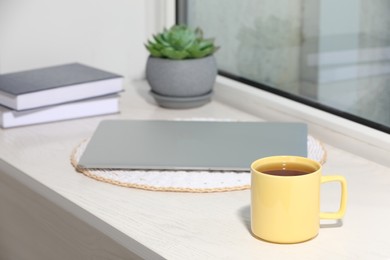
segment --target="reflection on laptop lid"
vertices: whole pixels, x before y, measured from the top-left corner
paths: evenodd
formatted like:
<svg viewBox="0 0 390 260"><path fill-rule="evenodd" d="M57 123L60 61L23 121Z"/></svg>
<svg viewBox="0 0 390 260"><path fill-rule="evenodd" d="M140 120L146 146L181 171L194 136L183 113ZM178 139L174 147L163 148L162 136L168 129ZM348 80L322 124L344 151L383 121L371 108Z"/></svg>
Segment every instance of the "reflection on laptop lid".
<svg viewBox="0 0 390 260"><path fill-rule="evenodd" d="M307 156L307 126L302 123L248 122L194 121L132 120L107 120L101 122L93 135L79 161L79 166L83 168L149 169L172 170L225 170L248 171L252 161L262 157L277 155L288 155Z"/></svg>

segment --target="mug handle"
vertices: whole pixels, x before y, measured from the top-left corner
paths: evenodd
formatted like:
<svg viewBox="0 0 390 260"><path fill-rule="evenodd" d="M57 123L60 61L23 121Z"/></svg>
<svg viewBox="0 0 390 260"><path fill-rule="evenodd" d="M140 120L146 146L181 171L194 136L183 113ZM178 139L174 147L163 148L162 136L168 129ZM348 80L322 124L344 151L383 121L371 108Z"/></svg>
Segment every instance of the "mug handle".
<svg viewBox="0 0 390 260"><path fill-rule="evenodd" d="M346 179L342 176L321 176L321 184L329 182L334 182L332 181L340 182L341 186L341 198L340 207L338 211L336 212L320 212L320 218L323 219L341 219L344 215L346 210L347 196L347 186Z"/></svg>

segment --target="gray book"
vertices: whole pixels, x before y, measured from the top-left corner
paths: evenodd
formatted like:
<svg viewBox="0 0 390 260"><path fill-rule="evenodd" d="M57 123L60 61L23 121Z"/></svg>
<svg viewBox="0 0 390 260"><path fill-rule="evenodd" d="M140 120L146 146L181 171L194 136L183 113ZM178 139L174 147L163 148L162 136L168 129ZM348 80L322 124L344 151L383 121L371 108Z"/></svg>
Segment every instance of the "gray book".
<svg viewBox="0 0 390 260"><path fill-rule="evenodd" d="M72 63L63 65L49 67L0 75L0 104L15 110L24 110L91 98L119 92L123 90L123 76L77 63Z"/></svg>
<svg viewBox="0 0 390 260"><path fill-rule="evenodd" d="M92 137L80 159L79 164L81 168L151 169L188 170L225 170L248 171L252 161L264 157L274 155L288 155L307 156L307 126L302 123L241 122L182 121L126 120L107 120L101 122Z"/></svg>

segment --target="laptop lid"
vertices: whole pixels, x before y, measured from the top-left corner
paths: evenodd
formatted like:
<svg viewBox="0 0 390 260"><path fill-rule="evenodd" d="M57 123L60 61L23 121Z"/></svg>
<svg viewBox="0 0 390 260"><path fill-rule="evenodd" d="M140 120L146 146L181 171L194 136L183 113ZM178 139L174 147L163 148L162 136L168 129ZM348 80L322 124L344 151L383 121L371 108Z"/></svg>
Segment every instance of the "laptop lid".
<svg viewBox="0 0 390 260"><path fill-rule="evenodd" d="M223 170L248 171L252 161L262 157L277 155L288 155L307 156L307 126L302 123L254 122L186 121L139 120L106 120L99 124L82 155L78 165L83 168L147 169L172 170Z"/></svg>

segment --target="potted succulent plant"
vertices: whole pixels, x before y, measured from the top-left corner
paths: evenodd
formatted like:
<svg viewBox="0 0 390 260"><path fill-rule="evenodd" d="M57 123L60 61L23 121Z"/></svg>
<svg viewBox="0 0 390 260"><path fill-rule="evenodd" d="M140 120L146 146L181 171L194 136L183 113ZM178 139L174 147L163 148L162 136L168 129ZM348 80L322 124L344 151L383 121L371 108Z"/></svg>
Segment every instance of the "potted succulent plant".
<svg viewBox="0 0 390 260"><path fill-rule="evenodd" d="M153 36L153 39L148 41L145 45L150 54L146 67L146 78L151 87L151 93L160 106L171 108L188 108L200 106L208 102L211 98L213 87L217 73L216 59L213 55L219 47L215 47L213 39L204 39L202 30L200 28L192 29L185 25L174 25L170 29L166 29L162 32Z"/></svg>

